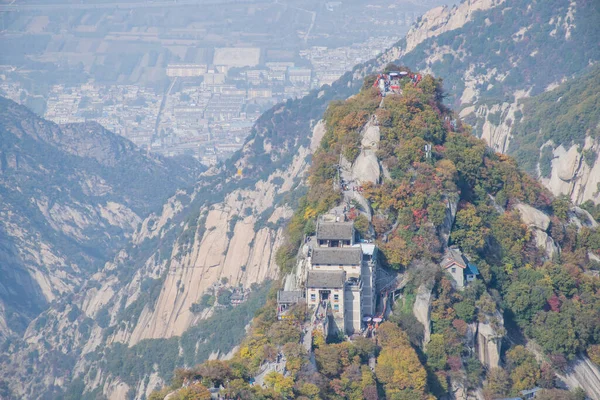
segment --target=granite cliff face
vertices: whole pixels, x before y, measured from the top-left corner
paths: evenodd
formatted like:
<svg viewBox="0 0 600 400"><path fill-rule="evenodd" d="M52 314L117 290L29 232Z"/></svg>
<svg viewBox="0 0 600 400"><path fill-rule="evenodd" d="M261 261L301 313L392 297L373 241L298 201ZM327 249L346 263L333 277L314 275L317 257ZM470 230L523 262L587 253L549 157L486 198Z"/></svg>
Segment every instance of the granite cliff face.
<svg viewBox="0 0 600 400"><path fill-rule="evenodd" d="M588 68L582 73L549 91L525 100L523 104L523 115L514 126L514 145L509 149L532 175L537 176L555 195L565 195L578 205L590 201L596 204L600 203L600 163L598 159L600 148L598 137L600 114L598 105L600 96L596 89L600 82L600 68L596 65Z"/></svg>
<svg viewBox="0 0 600 400"><path fill-rule="evenodd" d="M192 160L183 161L167 160L148 156L136 149L132 143L105 130L97 124L83 124L59 126L39 118L25 108L5 99L0 99L0 260L0 337L23 332L28 323L54 301L73 292L98 268L115 254L115 249L123 245L131 236L140 221L154 208L158 206L178 187L192 184L201 170L198 164Z"/></svg>

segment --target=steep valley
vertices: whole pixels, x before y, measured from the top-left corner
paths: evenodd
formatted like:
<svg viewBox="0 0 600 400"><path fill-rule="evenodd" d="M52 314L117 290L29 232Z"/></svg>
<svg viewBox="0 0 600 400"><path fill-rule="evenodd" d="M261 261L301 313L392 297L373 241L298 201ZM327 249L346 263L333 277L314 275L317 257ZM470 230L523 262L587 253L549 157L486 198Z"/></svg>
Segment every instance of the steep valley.
<svg viewBox="0 0 600 400"><path fill-rule="evenodd" d="M178 355L182 346L206 341L196 330L209 329L201 321L208 317L227 318L238 310L217 309L191 312L205 293L224 288L249 290L267 279L278 276L273 254L282 240L282 224L291 214L291 209L303 191L303 177L312 153L323 135L323 125L310 117L318 117L330 99L347 97L354 90L348 73L345 81L303 99L278 106L262 117L239 156L226 165L203 172L195 188L179 191L164 204L161 211L150 214L132 235L130 243L99 271L90 277L74 295L58 299L56 304L30 325L22 341L14 339L5 343L4 348L13 357L3 363L3 379L19 374L10 387L16 396L36 397L44 393L56 395L74 387L69 381L80 375L87 395L102 393L108 398L121 399L127 392L141 398L171 375L174 368L182 362L193 365L214 352L228 353L236 343L228 338L222 348L205 345L187 354L184 360ZM120 376L120 369L106 366L106 359L121 352L116 350L121 342L136 352L159 346L173 358L162 358L164 365L146 364L133 376ZM249 318L253 312L251 308L243 318ZM70 374L75 371L67 380L58 377ZM244 332L239 329L233 335L238 336ZM161 345L166 339L171 346Z"/></svg>
<svg viewBox="0 0 600 400"><path fill-rule="evenodd" d="M0 336L9 336L22 333L31 319L35 317L52 302L74 293L85 280L115 254L117 249L127 242L141 220L153 209L159 206L177 188L192 185L202 168L193 160L169 160L146 156L135 148L132 143L105 130L97 124L59 126L39 118L25 108L5 99L0 99L0 198L2 205L0 209L0 311ZM132 183L129 178L135 174L136 178Z"/></svg>

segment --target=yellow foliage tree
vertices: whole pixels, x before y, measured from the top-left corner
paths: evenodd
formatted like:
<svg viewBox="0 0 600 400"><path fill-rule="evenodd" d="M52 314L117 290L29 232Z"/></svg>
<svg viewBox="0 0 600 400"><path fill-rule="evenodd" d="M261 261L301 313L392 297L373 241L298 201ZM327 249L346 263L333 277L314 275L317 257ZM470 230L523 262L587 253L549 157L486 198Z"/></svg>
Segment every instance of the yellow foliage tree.
<svg viewBox="0 0 600 400"><path fill-rule="evenodd" d="M410 344L408 337L398 326L389 322L385 322L378 328L378 335L382 348L377 360L376 375L379 381L383 383L388 399L410 391L418 393L421 397L425 396L427 387L427 374L416 353Z"/></svg>
<svg viewBox="0 0 600 400"><path fill-rule="evenodd" d="M211 400L211 395L208 389L204 386L200 384L196 384L180 389L173 398L176 400Z"/></svg>
<svg viewBox="0 0 600 400"><path fill-rule="evenodd" d="M265 378L265 383L267 387L273 389L277 393L287 398L293 394L294 381L292 377L285 377L281 374L274 371L271 371Z"/></svg>

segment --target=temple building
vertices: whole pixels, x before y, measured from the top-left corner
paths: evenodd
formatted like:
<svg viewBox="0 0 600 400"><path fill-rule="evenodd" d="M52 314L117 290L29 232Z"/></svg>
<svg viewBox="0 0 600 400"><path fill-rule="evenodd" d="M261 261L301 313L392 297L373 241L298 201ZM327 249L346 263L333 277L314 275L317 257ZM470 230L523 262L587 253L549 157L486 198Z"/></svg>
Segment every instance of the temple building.
<svg viewBox="0 0 600 400"><path fill-rule="evenodd" d="M375 286L375 278L377 262L377 248L373 243L356 243L356 234L352 222L329 222L319 221L316 232L316 244L309 252L309 269L305 287L307 304L310 310L325 309L333 318L333 325L340 331L348 335L361 332L363 316L372 316L375 312L376 301Z"/></svg>

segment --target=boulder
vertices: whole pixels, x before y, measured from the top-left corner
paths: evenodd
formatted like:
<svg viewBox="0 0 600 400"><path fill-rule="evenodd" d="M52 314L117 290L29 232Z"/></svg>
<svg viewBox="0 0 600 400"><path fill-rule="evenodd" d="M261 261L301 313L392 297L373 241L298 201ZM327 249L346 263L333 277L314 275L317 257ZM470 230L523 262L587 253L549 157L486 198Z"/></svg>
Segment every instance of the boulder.
<svg viewBox="0 0 600 400"><path fill-rule="evenodd" d="M581 160L581 154L578 149L578 145L574 145L569 148L569 150L560 157L560 162L556 166L557 170L557 174L560 179L566 182L571 181L574 177L578 171Z"/></svg>
<svg viewBox="0 0 600 400"><path fill-rule="evenodd" d="M450 397L454 400L468 400L469 398L467 389L466 389L462 383L460 383L453 379L451 382L451 387L452 397ZM466 378L466 375L465 377L462 378Z"/></svg>
<svg viewBox="0 0 600 400"><path fill-rule="evenodd" d="M559 248L555 242L552 237L550 237L547 233L543 231L538 229L534 229L533 231L537 247L544 250L549 260L554 259L559 253Z"/></svg>
<svg viewBox="0 0 600 400"><path fill-rule="evenodd" d="M424 326L424 330L423 345L427 344L430 339L430 329L431 321L430 317L431 309L431 289L430 285L426 284L421 284L417 290L417 294L413 308L413 313L417 320Z"/></svg>
<svg viewBox="0 0 600 400"><path fill-rule="evenodd" d="M353 180L356 182L366 183L367 182L378 183L380 179L380 166L374 150L364 149L359 155L353 165L352 172Z"/></svg>
<svg viewBox="0 0 600 400"><path fill-rule="evenodd" d="M542 183L555 195L559 195L563 194L569 196L573 203L580 204L588 200L592 201L596 204L600 203L600 193L597 188L600 183L600 143L587 136L583 151L595 153L596 157L595 162L591 165L586 162L582 162L582 154L575 145L567 150L561 145L553 149L552 172L549 178L541 178ZM554 146L553 142L549 141L544 146Z"/></svg>
<svg viewBox="0 0 600 400"><path fill-rule="evenodd" d="M514 207L520 212L523 222L528 226L537 228L540 230L545 231L548 229L550 222L550 218L546 214L539 210L533 207L523 203L519 203Z"/></svg>
<svg viewBox="0 0 600 400"><path fill-rule="evenodd" d="M490 321L493 318L497 320L503 327L503 317L497 310L494 316L486 316L485 321L479 321L477 329L477 347L479 360L486 368L495 368L500 366L500 352L503 333L497 331L492 325Z"/></svg>
<svg viewBox="0 0 600 400"><path fill-rule="evenodd" d="M579 228L586 227L591 228L595 228L599 226L599 225L588 211L576 206L571 207L568 213L569 223L575 225Z"/></svg>
<svg viewBox="0 0 600 400"><path fill-rule="evenodd" d="M362 135L363 137L361 143L362 147L365 148L377 149L380 139L380 131L379 126L374 124L373 119L366 124Z"/></svg>

